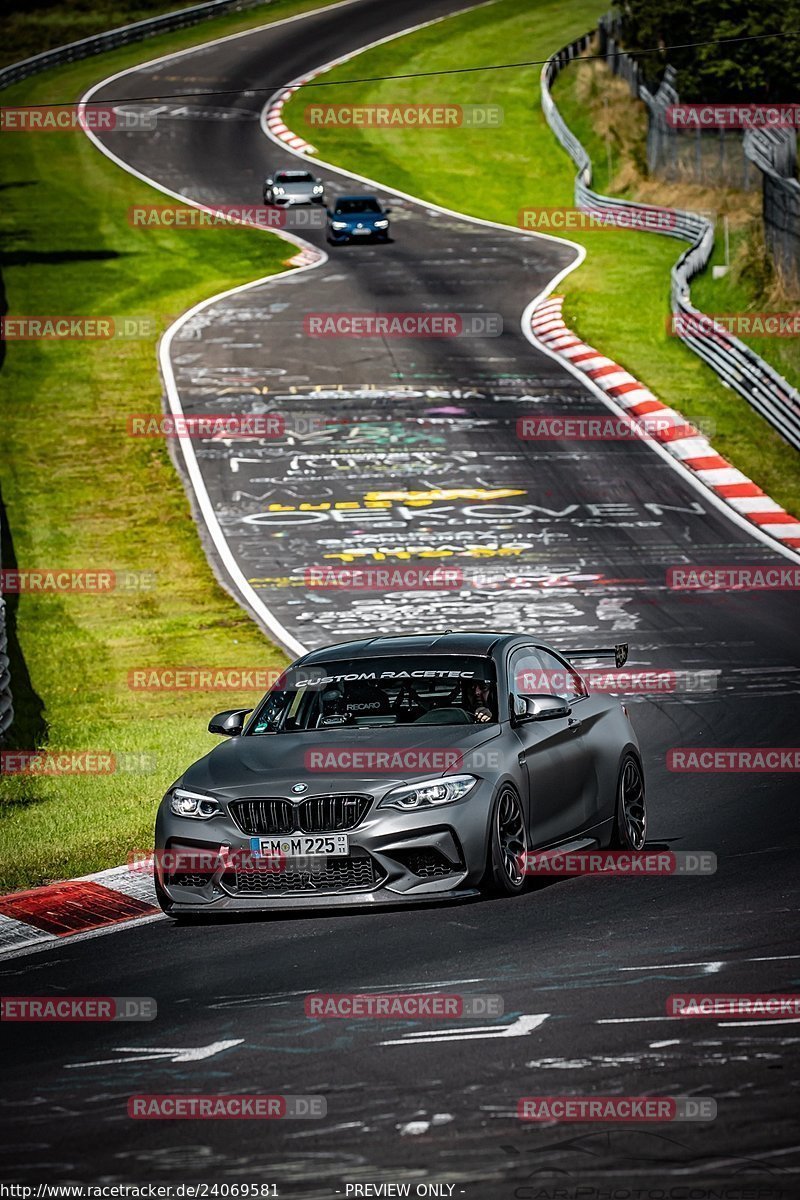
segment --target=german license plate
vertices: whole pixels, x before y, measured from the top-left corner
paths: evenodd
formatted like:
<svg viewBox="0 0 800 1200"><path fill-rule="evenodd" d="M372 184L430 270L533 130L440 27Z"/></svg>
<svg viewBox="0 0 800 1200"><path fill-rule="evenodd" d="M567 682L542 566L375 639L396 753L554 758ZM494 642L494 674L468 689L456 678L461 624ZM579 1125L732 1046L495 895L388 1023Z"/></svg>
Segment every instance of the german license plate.
<svg viewBox="0 0 800 1200"><path fill-rule="evenodd" d="M319 835L294 835L276 838L250 838L251 851L255 856L266 857L303 858L308 857L346 857L349 853L349 840L346 834L323 834Z"/></svg>

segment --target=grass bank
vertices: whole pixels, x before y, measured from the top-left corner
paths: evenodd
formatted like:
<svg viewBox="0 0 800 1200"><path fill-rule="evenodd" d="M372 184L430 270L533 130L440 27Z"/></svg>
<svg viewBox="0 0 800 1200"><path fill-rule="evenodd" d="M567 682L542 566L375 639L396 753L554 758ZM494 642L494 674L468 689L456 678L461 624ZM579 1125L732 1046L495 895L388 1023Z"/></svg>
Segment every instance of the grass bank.
<svg viewBox="0 0 800 1200"><path fill-rule="evenodd" d="M201 548L186 496L162 440L127 437L127 414L160 411L162 390L156 362L156 338L177 315L204 297L271 272L280 272L295 249L272 235L239 227L187 232L132 229L126 213L130 205L164 201L162 196L111 163L79 132L4 135L2 245L8 315L46 314L144 316L155 319L156 335L124 341L8 342L1 374L0 419L4 441L0 491L5 514L3 567L100 569L139 573L153 586L95 596L63 593L7 597L12 639L12 673L17 717L6 748L104 751L145 756L126 765L145 770L59 777L3 776L0 801L0 885L6 891L118 864L133 849L151 845L154 807L166 787L187 764L219 741L204 730L211 711L254 703L257 692L139 692L128 688L129 670L152 665L273 668L286 660L216 582ZM264 22L320 5L285 0L257 13L238 14L35 77L3 93L4 104L42 104L78 98L91 83L138 61Z"/></svg>

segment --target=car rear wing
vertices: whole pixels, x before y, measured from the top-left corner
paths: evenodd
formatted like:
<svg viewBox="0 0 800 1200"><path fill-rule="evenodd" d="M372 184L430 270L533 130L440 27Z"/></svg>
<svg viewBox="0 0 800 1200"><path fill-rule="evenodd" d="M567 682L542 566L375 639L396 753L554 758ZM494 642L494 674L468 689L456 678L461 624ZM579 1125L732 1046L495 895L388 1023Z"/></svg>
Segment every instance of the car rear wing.
<svg viewBox="0 0 800 1200"><path fill-rule="evenodd" d="M571 649L562 651L563 656L571 662L576 659L591 658L613 658L617 669L624 666L628 658L628 643L620 643L611 648L587 649Z"/></svg>

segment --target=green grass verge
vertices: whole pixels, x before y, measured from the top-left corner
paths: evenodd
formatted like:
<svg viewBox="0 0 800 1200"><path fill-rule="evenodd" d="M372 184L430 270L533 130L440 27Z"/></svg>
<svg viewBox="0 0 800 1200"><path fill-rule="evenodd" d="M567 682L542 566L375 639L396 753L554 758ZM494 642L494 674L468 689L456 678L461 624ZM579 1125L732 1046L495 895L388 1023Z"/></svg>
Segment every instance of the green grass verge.
<svg viewBox="0 0 800 1200"><path fill-rule="evenodd" d="M539 67L348 84L335 89L303 87L285 109L287 124L317 147L320 157L403 190L467 213L515 225L521 207L572 205L574 168L551 134L540 109L538 83ZM789 509L800 513L800 487L796 454L743 399L723 387L714 373L667 332L669 273L681 243L652 234L597 230L569 234L588 249L586 262L564 282L566 320L581 336L621 363L656 392L660 398L713 432L715 447ZM593 25L607 5L593 0L546 1L533 7L527 0L500 0L496 3L453 18L368 51L326 75L325 80L429 71L544 58ZM321 127L306 123L305 108L312 101L334 99L336 103L496 103L504 108L504 124L494 129L446 127L431 130ZM556 96L566 118L579 124L579 107L569 75L559 85Z"/></svg>
<svg viewBox="0 0 800 1200"><path fill-rule="evenodd" d="M181 4L160 0L69 0L56 4L44 4L33 8L29 3L12 0L5 17L3 46L0 52L0 66L16 62L70 42L90 37L127 24L191 6L194 0Z"/></svg>
<svg viewBox="0 0 800 1200"><path fill-rule="evenodd" d="M4 19L2 47L0 51L0 67L57 47L111 30L120 26L191 7L204 0L189 0L183 3L171 0L67 0L33 7L25 0L13 0ZM190 37L199 41L311 8L321 7L327 0L304 0L288 3L281 0L271 4L265 1L260 7L203 22L177 34L181 38ZM162 38L175 38L175 33L144 40L137 45L147 47L160 44ZM139 62L150 56L134 47L125 47L124 53L138 55ZM171 41L165 47L172 50L188 43ZM137 58L128 57L127 63L136 62Z"/></svg>
<svg viewBox="0 0 800 1200"><path fill-rule="evenodd" d="M9 602L17 717L8 746L145 752L156 759L152 773L60 777L3 777L0 804L0 887L10 890L118 864L132 849L151 845L154 809L164 789L191 760L219 741L204 730L211 711L255 702L254 693L137 693L127 687L128 670L144 665L274 668L286 661L212 577L190 515L189 503L162 441L127 437L126 414L161 411L155 338L122 342L10 342L1 374L0 421L5 441L0 483L15 560L21 568L107 568L154 573L153 590L100 596L26 594ZM4 277L9 315L66 313L153 316L160 334L177 315L204 297L283 268L294 249L272 235L236 227L197 231L137 230L127 225L128 206L165 199L111 163L79 132L4 136L3 195ZM135 62L265 21L263 11L219 20L33 78L4 92L4 103L45 103L78 97L92 82ZM269 7L269 20L320 5L287 1ZM13 562L5 544L3 567Z"/></svg>

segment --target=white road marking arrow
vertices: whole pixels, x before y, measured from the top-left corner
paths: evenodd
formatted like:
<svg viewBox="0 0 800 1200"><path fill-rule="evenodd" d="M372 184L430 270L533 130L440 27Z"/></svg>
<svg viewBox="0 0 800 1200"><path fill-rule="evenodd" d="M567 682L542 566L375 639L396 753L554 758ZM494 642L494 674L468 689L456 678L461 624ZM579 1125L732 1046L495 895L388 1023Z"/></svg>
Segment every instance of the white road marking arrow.
<svg viewBox="0 0 800 1200"><path fill-rule="evenodd" d="M209 1058L225 1050L242 1043L245 1039L234 1039L214 1042L204 1047L180 1048L138 1048L118 1047L114 1048L114 1053L121 1053L130 1057L117 1058L72 1064L66 1064L66 1069L72 1069L105 1065L114 1065L151 1060L171 1061L177 1063L195 1062Z"/></svg>
<svg viewBox="0 0 800 1200"><path fill-rule="evenodd" d="M509 1025L446 1029L426 1032L410 1032L399 1039L380 1042L379 1045L398 1045L429 1044L433 1042L455 1042L467 1040L510 1038L525 1036L541 1026L550 1015L549 1013L522 1015Z"/></svg>

